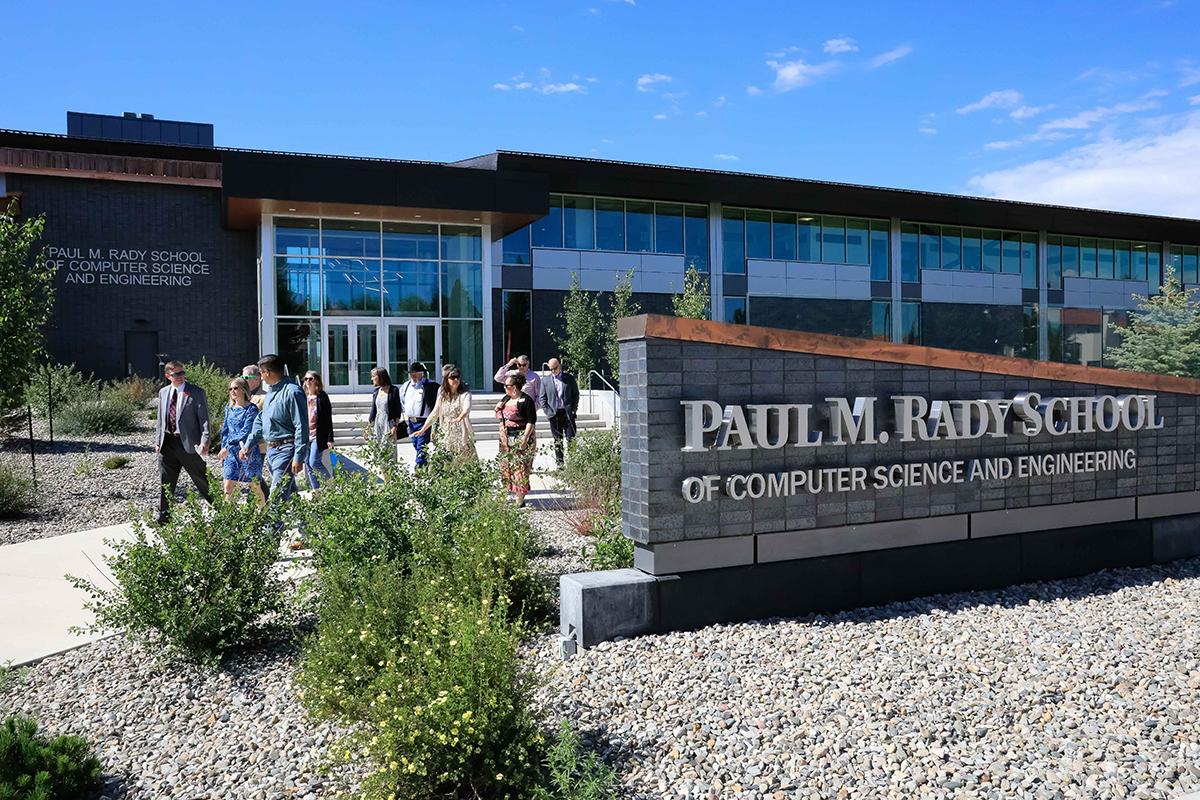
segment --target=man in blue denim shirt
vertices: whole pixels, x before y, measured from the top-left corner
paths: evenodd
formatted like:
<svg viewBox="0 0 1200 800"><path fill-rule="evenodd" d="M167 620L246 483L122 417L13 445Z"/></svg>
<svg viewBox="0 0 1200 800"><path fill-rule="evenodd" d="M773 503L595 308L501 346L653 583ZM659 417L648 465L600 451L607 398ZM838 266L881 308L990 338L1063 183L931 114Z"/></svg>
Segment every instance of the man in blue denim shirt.
<svg viewBox="0 0 1200 800"><path fill-rule="evenodd" d="M257 447L260 440L266 440L266 459L271 475L271 496L277 502L287 501L295 490L294 475L301 471L309 440L306 399L298 385L283 374L284 365L281 358L273 353L262 357L258 362L262 383L268 388L262 413L257 416L252 430L240 453L240 458L247 458L251 448Z"/></svg>

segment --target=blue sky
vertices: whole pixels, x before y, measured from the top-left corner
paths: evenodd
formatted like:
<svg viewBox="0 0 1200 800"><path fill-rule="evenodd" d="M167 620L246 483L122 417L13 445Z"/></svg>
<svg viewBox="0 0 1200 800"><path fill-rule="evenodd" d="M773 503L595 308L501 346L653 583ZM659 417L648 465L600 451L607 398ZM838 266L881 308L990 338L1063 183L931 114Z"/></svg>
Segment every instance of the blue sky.
<svg viewBox="0 0 1200 800"><path fill-rule="evenodd" d="M132 111L215 123L218 145L452 161L501 148L724 169L1200 217L1200 6L1186 0L1068 3L958 3L658 2L654 0L565 0L524 3L221 3L8 3L0 36L5 66L18 74L0 87L0 127L64 133L67 109L105 113Z"/></svg>

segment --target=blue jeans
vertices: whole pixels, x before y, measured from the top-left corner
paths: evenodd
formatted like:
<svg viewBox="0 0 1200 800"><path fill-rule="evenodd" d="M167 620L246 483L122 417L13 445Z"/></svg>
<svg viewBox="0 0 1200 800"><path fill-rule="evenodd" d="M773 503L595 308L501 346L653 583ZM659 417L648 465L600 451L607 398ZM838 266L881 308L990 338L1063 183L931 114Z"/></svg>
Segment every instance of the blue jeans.
<svg viewBox="0 0 1200 800"><path fill-rule="evenodd" d="M329 453L328 447L325 451L318 451L318 441L311 440L304 466L307 479L311 488L316 489L321 485L316 475L319 473L327 479L332 477L324 457Z"/></svg>
<svg viewBox="0 0 1200 800"><path fill-rule="evenodd" d="M425 418L415 422L408 421L408 431L412 441L416 454L416 466L421 467L427 463L427 459L426 448L429 442L430 436L430 432L418 437L415 433L425 424Z"/></svg>
<svg viewBox="0 0 1200 800"><path fill-rule="evenodd" d="M276 502L287 502L295 491L295 481L291 469L295 448L294 444L289 443L275 448L267 448L266 459L271 475L271 499Z"/></svg>

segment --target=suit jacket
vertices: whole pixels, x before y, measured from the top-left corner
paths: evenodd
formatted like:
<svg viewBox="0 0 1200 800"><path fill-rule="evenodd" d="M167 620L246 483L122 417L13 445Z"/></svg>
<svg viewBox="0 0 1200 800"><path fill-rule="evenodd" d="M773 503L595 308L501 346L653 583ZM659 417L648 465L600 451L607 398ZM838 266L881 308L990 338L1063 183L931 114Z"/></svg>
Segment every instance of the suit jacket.
<svg viewBox="0 0 1200 800"><path fill-rule="evenodd" d="M538 400L538 404L548 416L554 416L559 409L566 409L573 417L577 412L580 396L575 378L564 371L560 375L563 385L563 398L560 403L553 374L548 374L542 378Z"/></svg>
<svg viewBox="0 0 1200 800"><path fill-rule="evenodd" d="M180 389L181 393L176 412L176 428L184 451L189 454L196 454L199 448L208 444L210 437L210 420L206 394L202 388L186 380ZM164 441L170 398L173 386L169 384L159 391L155 446L160 447Z"/></svg>

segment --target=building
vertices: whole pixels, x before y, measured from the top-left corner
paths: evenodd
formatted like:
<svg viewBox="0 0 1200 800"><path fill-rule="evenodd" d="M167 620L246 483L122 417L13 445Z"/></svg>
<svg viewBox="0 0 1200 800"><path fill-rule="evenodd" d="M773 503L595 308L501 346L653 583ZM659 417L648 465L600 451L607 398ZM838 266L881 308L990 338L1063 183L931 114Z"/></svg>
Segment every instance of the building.
<svg viewBox="0 0 1200 800"><path fill-rule="evenodd" d="M642 311L666 312L688 265L709 273L714 319L1097 366L1114 340L1106 326L1124 323L1135 298L1158 286L1165 263L1172 263L1186 284L1198 284L1199 221L736 173L502 151L446 164L212 147L212 126L128 114L123 117L70 114L67 135L0 130L0 196L17 201L25 215L45 214L47 255L59 265L57 312L48 335L51 355L106 377L156 373L161 358L208 358L233 370L266 351L283 353L293 371L319 367L332 391L352 391L368 385L370 368L386 364L395 374L410 360L459 364L473 385L491 390L491 370L513 354L529 352L538 364L555 354L551 330L574 274L586 290L609 292L628 269Z"/></svg>

